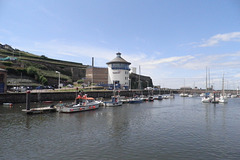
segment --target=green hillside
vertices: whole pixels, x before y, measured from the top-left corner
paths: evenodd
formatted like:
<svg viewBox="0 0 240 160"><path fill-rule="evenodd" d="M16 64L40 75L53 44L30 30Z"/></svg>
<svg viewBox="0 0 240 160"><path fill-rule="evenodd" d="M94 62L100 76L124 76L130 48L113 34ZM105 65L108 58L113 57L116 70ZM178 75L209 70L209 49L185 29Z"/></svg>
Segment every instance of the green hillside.
<svg viewBox="0 0 240 160"><path fill-rule="evenodd" d="M52 59L45 56L44 55L40 56L17 49L13 49L10 45L0 45L0 68L6 69L8 72L8 86L21 85L57 85L59 73L58 75L55 71L59 71L61 76L61 83L66 84L70 84L76 81L85 77L85 70L87 66L80 63ZM19 78L21 81L19 82ZM31 80L31 82L28 81Z"/></svg>

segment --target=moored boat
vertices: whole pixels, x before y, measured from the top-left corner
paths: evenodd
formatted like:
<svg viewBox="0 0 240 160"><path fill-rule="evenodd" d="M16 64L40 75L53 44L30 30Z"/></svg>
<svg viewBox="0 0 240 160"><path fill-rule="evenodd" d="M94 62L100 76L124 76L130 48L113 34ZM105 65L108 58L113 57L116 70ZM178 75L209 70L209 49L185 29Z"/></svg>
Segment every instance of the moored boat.
<svg viewBox="0 0 240 160"><path fill-rule="evenodd" d="M147 101L148 99L148 97L144 95L140 95L140 97L138 97L142 100L140 101Z"/></svg>
<svg viewBox="0 0 240 160"><path fill-rule="evenodd" d="M129 99L129 103L142 103L142 99L138 97L134 97L134 98Z"/></svg>
<svg viewBox="0 0 240 160"><path fill-rule="evenodd" d="M162 100L163 98L163 96L161 95L156 96L154 99L157 100Z"/></svg>
<svg viewBox="0 0 240 160"><path fill-rule="evenodd" d="M57 107L57 111L59 112L66 113L79 112L83 111L94 110L99 108L99 102L96 102L94 98L90 97L87 97L87 95L81 96L80 95L76 98L76 102L75 104L71 103L73 104L58 104Z"/></svg>
<svg viewBox="0 0 240 160"><path fill-rule="evenodd" d="M149 96L148 99L148 101L154 101L154 97L153 96Z"/></svg>
<svg viewBox="0 0 240 160"><path fill-rule="evenodd" d="M123 103L120 98L120 96L112 96L112 97L111 101L105 101L104 104L106 107L110 107L121 106Z"/></svg>
<svg viewBox="0 0 240 160"><path fill-rule="evenodd" d="M228 103L228 99L224 89L224 75L223 73L222 84L222 94L221 94L219 99L219 103Z"/></svg>
<svg viewBox="0 0 240 160"><path fill-rule="evenodd" d="M211 103L211 102L213 98L210 94L211 93L205 93L205 96L201 98L203 99L201 101L204 103Z"/></svg>
<svg viewBox="0 0 240 160"><path fill-rule="evenodd" d="M181 92L180 97L188 97L188 94L186 93L182 93Z"/></svg>

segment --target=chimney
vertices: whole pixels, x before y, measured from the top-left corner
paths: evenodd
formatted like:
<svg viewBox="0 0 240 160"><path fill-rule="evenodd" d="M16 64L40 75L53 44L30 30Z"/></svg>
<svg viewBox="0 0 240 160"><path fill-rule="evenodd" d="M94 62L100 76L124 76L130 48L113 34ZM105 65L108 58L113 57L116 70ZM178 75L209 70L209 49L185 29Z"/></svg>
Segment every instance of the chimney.
<svg viewBox="0 0 240 160"><path fill-rule="evenodd" d="M92 67L94 67L94 57L92 57Z"/></svg>

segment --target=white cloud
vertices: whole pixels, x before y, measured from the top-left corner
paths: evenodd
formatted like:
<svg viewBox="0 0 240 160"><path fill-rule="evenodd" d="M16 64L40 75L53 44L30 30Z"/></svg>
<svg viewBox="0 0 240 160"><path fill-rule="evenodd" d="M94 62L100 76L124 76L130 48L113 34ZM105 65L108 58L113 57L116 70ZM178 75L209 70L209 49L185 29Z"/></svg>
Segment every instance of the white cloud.
<svg viewBox="0 0 240 160"><path fill-rule="evenodd" d="M86 57L91 57L102 58L110 60L112 56L113 57L114 57L113 53L115 53L115 51L108 49L100 48L92 46L83 45L79 45L71 44L64 43L58 40L52 40L48 42L35 42L33 47L32 49L47 53L48 55L52 55L56 56L56 54L59 54L65 56L81 57L82 56Z"/></svg>
<svg viewBox="0 0 240 160"><path fill-rule="evenodd" d="M186 78L186 85L192 86L194 79L197 86L204 88L203 80L205 75L205 67L207 66L211 68L212 76L213 81L215 76L217 78L221 77L224 69L230 73L228 75L236 78L240 76L238 73L230 71L231 69L235 69L240 67L240 62L238 62L240 52L209 55L200 54L196 55L177 56L171 57L161 58L161 55L154 52L150 54L142 53L144 52L135 53L121 52L123 58L131 63L131 67L137 67L137 73L139 73L138 68L139 64L141 67L141 74L147 76L151 77L155 85L159 84L163 84L167 87L178 88L182 86L184 77L188 77L191 79L188 84ZM19 49L32 52L33 53L39 52L39 53L51 58L68 60L82 63L85 65L91 65L91 57L95 57L95 66L102 67L107 67L106 63L116 57L116 51L111 49L92 46L81 43L76 44L67 43L63 40L53 40L46 42L39 42L32 44L28 44L28 48L19 47ZM195 77L195 79L190 78Z"/></svg>
<svg viewBox="0 0 240 160"><path fill-rule="evenodd" d="M222 41L240 41L240 32L231 32L233 33L219 34L218 34L209 38L209 39L205 41L197 47L208 47L216 45Z"/></svg>
<svg viewBox="0 0 240 160"><path fill-rule="evenodd" d="M164 63L168 63L175 62L182 63L188 60L193 58L194 57L189 55L187 56L173 57L166 58L155 60L148 61L143 63L143 65L156 65Z"/></svg>

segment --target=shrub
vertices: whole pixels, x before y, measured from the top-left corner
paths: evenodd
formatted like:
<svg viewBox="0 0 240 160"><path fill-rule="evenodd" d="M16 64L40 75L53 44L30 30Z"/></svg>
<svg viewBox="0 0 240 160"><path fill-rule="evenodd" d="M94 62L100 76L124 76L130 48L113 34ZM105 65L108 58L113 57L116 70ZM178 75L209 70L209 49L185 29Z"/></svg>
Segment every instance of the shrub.
<svg viewBox="0 0 240 160"><path fill-rule="evenodd" d="M46 85L48 81L47 82L47 78L42 75L39 76L39 81L41 84Z"/></svg>
<svg viewBox="0 0 240 160"><path fill-rule="evenodd" d="M32 66L31 66L27 68L27 71L28 75L33 76L33 77L37 75L38 75L38 69Z"/></svg>
<svg viewBox="0 0 240 160"><path fill-rule="evenodd" d="M12 66L13 63L9 61L5 61L1 63L4 65L7 66Z"/></svg>
<svg viewBox="0 0 240 160"><path fill-rule="evenodd" d="M80 79L82 80L78 80L77 83L80 84L84 83L84 80Z"/></svg>

